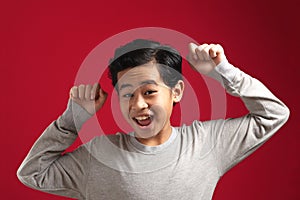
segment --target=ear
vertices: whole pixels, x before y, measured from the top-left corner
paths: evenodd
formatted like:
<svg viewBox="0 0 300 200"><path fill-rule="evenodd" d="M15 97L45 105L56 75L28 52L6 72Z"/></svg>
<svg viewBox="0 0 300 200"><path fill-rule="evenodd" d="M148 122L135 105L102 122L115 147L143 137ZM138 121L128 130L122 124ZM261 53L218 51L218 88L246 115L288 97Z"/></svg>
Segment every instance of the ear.
<svg viewBox="0 0 300 200"><path fill-rule="evenodd" d="M184 87L184 82L181 80L179 80L176 85L172 88L173 102L176 103L180 102L181 99L183 95Z"/></svg>

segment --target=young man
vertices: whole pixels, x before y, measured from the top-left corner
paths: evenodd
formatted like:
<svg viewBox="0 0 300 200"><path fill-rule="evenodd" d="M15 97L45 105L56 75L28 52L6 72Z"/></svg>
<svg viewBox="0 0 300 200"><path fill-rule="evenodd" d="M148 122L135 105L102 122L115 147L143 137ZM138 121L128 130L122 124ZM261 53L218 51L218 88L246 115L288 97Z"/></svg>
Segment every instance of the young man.
<svg viewBox="0 0 300 200"><path fill-rule="evenodd" d="M248 109L250 113L240 118L215 120L203 122L196 120L190 125L183 125L179 127L172 127L170 118L174 104L178 103L183 95L184 85L181 74L181 56L173 49L155 42L146 40L136 40L117 49L109 67L112 81L118 94L122 114L135 131L127 134L119 133L115 135L97 137L70 153L62 155L61 153L73 143L82 124L103 106L107 95L98 84L74 86L70 91L70 98L67 110L55 121L48 127L34 145L20 167L17 174L21 182L30 187L47 192L80 199L178 199L211 199L216 185L219 179L225 172L255 150L268 139L287 121L289 114L288 108L269 91L262 83L229 64L220 45L208 44L197 46L193 44L189 45L190 51L188 58L191 65L197 72L221 79L228 93L240 97Z"/></svg>

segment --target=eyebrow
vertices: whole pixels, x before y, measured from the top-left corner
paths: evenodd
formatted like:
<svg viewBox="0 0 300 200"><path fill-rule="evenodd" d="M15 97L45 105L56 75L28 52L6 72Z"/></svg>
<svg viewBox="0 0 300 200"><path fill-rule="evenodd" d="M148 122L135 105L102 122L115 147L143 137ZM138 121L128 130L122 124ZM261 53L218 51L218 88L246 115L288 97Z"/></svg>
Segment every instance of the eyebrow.
<svg viewBox="0 0 300 200"><path fill-rule="evenodd" d="M142 85L146 85L150 84L159 85L153 80L146 80L139 83L140 87ZM129 84L122 84L119 89L120 91L125 88L129 87L133 87L133 85Z"/></svg>

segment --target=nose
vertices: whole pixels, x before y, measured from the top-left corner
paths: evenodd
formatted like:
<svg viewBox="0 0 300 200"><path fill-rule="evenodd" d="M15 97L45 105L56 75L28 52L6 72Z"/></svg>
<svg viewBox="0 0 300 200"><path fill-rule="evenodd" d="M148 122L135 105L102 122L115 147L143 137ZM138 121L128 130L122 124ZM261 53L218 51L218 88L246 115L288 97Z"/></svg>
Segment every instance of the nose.
<svg viewBox="0 0 300 200"><path fill-rule="evenodd" d="M144 98L141 94L138 94L134 95L131 99L131 109L136 110L142 110L148 107L148 105Z"/></svg>

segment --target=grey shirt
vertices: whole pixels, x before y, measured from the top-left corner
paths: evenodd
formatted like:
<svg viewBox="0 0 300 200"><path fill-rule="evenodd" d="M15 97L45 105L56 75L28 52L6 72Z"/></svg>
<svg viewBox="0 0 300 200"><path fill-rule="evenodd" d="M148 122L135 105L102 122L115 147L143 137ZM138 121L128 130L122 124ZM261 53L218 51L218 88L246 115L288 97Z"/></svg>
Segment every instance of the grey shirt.
<svg viewBox="0 0 300 200"><path fill-rule="evenodd" d="M70 146L78 136L77 131L90 116L83 108L71 101L69 102L68 109L55 121L49 126L35 143L18 170L17 175L21 182L30 187L50 193L81 199L134 199L138 200L171 199L202 199L206 200L211 199L216 185L221 176L228 170L255 150L268 139L287 121L289 114L288 108L279 100L260 82L231 65L227 61L223 61L215 69L211 75L222 82L228 93L240 97L250 113L240 118L213 120L203 122L196 120L190 125L183 125L179 127L172 127L172 133L169 139L163 144L152 147L143 145L136 140L132 133L127 134L119 133L112 135L96 137L89 142L82 145L72 152L62 155L62 152Z"/></svg>

